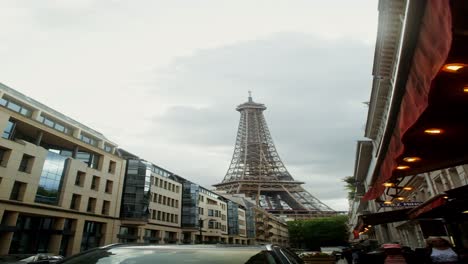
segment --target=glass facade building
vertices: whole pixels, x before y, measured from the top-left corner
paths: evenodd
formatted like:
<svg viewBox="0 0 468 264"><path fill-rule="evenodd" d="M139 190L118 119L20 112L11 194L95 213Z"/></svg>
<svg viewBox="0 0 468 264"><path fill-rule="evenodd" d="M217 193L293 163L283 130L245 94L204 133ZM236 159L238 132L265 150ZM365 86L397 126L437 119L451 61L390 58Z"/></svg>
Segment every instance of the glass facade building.
<svg viewBox="0 0 468 264"><path fill-rule="evenodd" d="M46 158L41 175L38 188L35 199L35 202L57 205L59 201L60 190L62 184L63 178L67 164L68 158L55 153L49 151Z"/></svg>
<svg viewBox="0 0 468 264"><path fill-rule="evenodd" d="M199 228L199 214L198 205L199 193L200 189L199 185L187 181L183 183L182 194L182 219L181 221L182 227L191 228Z"/></svg>
<svg viewBox="0 0 468 264"><path fill-rule="evenodd" d="M137 219L146 221L149 216L149 202L151 178L151 164L141 160L135 159L129 159L127 162L127 166L124 184L123 195L121 210L121 217L125 219Z"/></svg>
<svg viewBox="0 0 468 264"><path fill-rule="evenodd" d="M254 238L256 237L255 224L255 214L254 205L249 203L246 203L246 211L245 209L246 215L246 227L247 237L250 238Z"/></svg>
<svg viewBox="0 0 468 264"><path fill-rule="evenodd" d="M239 219L238 210L239 208L238 204L237 204L232 201L228 201L227 203L227 207L228 213L227 212L228 218L228 234L231 235L239 235Z"/></svg>

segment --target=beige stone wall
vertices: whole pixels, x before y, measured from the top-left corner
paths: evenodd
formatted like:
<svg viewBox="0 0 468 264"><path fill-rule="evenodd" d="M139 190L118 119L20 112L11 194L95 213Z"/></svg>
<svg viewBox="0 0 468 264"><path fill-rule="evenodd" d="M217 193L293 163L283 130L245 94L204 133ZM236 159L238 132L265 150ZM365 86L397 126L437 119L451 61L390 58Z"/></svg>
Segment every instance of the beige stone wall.
<svg viewBox="0 0 468 264"><path fill-rule="evenodd" d="M223 241L227 241L227 204L222 200L209 195L205 193L200 192L199 204L198 205L200 209L203 214L200 213L200 217L203 221L203 227L202 229L204 237L216 237L212 239L222 239ZM219 223L221 229L213 228L209 228L209 220ZM214 212L218 211L219 213L217 216L215 212L212 216L208 214L211 209Z"/></svg>
<svg viewBox="0 0 468 264"><path fill-rule="evenodd" d="M256 215L255 219L256 229L256 243L267 243L278 244L287 246L289 242L289 235L286 223L280 220L274 216L259 208L255 208Z"/></svg>
<svg viewBox="0 0 468 264"><path fill-rule="evenodd" d="M16 98L18 102L35 111L30 118L0 106L0 130L4 131L7 126L8 120L13 119L24 133L29 133L29 141L0 138L0 144L3 154L0 164L0 223L9 231L0 233L0 254L8 254L17 222L20 217L49 218L53 219L53 229L62 231L66 220L71 221L72 225L69 244L64 254L77 254L80 250L85 222L90 221L102 224L101 237L99 245L104 245L116 242L115 225L120 212L120 198L122 194L123 176L126 161L110 152L104 151L104 144L113 145L92 131L87 132L100 142L94 146L86 143L78 139L82 130L63 120L60 120L75 132L68 134L60 132L37 121L39 116L44 112L29 106L27 102L21 102L21 98ZM43 143L45 138L48 144L69 148L76 148L99 155L100 161L97 169L90 168L80 160L69 158L62 179L59 196L58 204L52 205L35 202L36 195L47 155L49 150L35 144L42 138ZM65 235L60 232L51 235L48 245L48 250L53 253L58 253L62 239ZM73 194L82 196L76 209L70 209ZM29 158L25 171L18 169L25 154ZM11 196L16 182L20 187L17 195ZM82 178L82 184L76 184L76 178L79 170ZM92 198L92 206L88 209L88 200ZM90 188L95 177L93 188ZM49 112L47 116L54 117ZM57 121L61 117L55 117Z"/></svg>
<svg viewBox="0 0 468 264"><path fill-rule="evenodd" d="M174 227L181 227L181 210L182 206L181 201L182 189L182 185L176 181L170 179L154 173L152 175L153 180L152 181L150 203L149 207L150 211L150 216L149 223L169 226Z"/></svg>
<svg viewBox="0 0 468 264"><path fill-rule="evenodd" d="M238 214L239 230L239 236L243 238L245 238L247 235L246 217L246 213L244 209L239 208L238 210Z"/></svg>

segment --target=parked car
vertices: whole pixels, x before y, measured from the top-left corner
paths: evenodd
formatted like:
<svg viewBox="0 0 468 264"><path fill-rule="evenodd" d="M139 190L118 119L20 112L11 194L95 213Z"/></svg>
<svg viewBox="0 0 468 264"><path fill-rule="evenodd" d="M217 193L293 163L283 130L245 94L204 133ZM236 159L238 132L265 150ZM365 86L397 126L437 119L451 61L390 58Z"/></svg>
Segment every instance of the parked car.
<svg viewBox="0 0 468 264"><path fill-rule="evenodd" d="M1 256L0 259L0 263L11 264L47 264L56 263L64 258L62 256L51 253L40 253L38 254L33 255L27 254L17 254Z"/></svg>
<svg viewBox="0 0 468 264"><path fill-rule="evenodd" d="M62 257L64 256L48 253L40 253L20 260L19 259L18 264L39 264L46 263L44 264L51 263L56 263L64 258Z"/></svg>
<svg viewBox="0 0 468 264"><path fill-rule="evenodd" d="M259 264L263 263L274 264L302 264L303 262L296 254L286 248L274 245L252 246L201 245L139 245L118 244L94 249L66 258L58 263L65 264L104 264L108 263L117 264L143 264L166 263L176 264L179 263L200 263L215 264L232 263Z"/></svg>
<svg viewBox="0 0 468 264"><path fill-rule="evenodd" d="M340 246L337 246L333 247L321 247L321 252L324 253L334 256L335 256L336 260L338 260L342 258L343 248L345 247Z"/></svg>

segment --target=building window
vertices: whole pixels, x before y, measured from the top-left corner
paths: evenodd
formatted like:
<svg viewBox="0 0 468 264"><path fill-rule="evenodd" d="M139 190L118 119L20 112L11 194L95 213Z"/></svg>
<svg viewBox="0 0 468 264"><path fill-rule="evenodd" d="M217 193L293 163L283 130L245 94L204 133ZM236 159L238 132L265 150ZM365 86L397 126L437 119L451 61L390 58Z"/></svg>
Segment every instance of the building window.
<svg viewBox="0 0 468 264"><path fill-rule="evenodd" d="M81 201L81 195L75 194L73 194L72 197L70 207L70 209L77 210L79 210L80 205Z"/></svg>
<svg viewBox="0 0 468 264"><path fill-rule="evenodd" d="M91 189L97 191L99 190L100 178L97 176L93 176L91 184Z"/></svg>
<svg viewBox="0 0 468 264"><path fill-rule="evenodd" d="M176 193L179 193L179 186L176 186Z"/></svg>
<svg viewBox="0 0 468 264"><path fill-rule="evenodd" d="M116 162L114 161L110 161L108 171L108 173L113 174L115 174L116 166Z"/></svg>
<svg viewBox="0 0 468 264"><path fill-rule="evenodd" d="M67 157L64 157L58 154L52 152L48 152L41 175L35 199L35 202L57 205L59 201L60 192L62 181L65 171L66 165L68 161Z"/></svg>
<svg viewBox="0 0 468 264"><path fill-rule="evenodd" d="M26 188L26 183L15 181L13 187L12 192L11 190L10 200L13 200L22 201L24 197L24 195Z"/></svg>
<svg viewBox="0 0 468 264"><path fill-rule="evenodd" d="M0 147L0 166L5 167L6 167L11 153L11 150L9 149Z"/></svg>
<svg viewBox="0 0 468 264"><path fill-rule="evenodd" d="M210 229L214 229L215 227L215 222L211 220L208 222L208 228Z"/></svg>
<svg viewBox="0 0 468 264"><path fill-rule="evenodd" d="M107 151L105 152L111 153L113 148L112 146L105 144L104 147L104 151Z"/></svg>
<svg viewBox="0 0 468 264"><path fill-rule="evenodd" d="M75 185L78 186L83 187L84 185L86 173L81 171L77 171L77 173L75 181Z"/></svg>
<svg viewBox="0 0 468 264"><path fill-rule="evenodd" d="M111 194L112 194L113 186L113 181L109 180L106 180L106 187L105 192Z"/></svg>
<svg viewBox="0 0 468 264"><path fill-rule="evenodd" d="M98 247L101 245L102 231L105 230L105 224L97 222L87 221L85 221L81 245L81 251L84 251L93 248Z"/></svg>
<svg viewBox="0 0 468 264"><path fill-rule="evenodd" d="M95 154L86 152L78 152L76 158L77 159L87 164L88 167L99 170L100 155Z"/></svg>
<svg viewBox="0 0 468 264"><path fill-rule="evenodd" d="M104 215L109 215L110 203L110 201L103 201L102 210L101 214L102 213Z"/></svg>
<svg viewBox="0 0 468 264"><path fill-rule="evenodd" d="M32 110L26 107L19 103L15 102L8 98L2 98L0 105L2 105L9 109L22 115L27 117L31 117L32 115Z"/></svg>
<svg viewBox="0 0 468 264"><path fill-rule="evenodd" d="M214 210L212 209L208 209L208 216L214 216Z"/></svg>
<svg viewBox="0 0 468 264"><path fill-rule="evenodd" d="M26 154L23 154L23 156L19 166L18 171L24 172L26 173L30 173L31 171L32 166L34 161L34 157Z"/></svg>
<svg viewBox="0 0 468 264"><path fill-rule="evenodd" d="M88 135L86 135L83 133L81 133L80 138L80 140L91 145L96 146L97 146L97 140L92 137Z"/></svg>
<svg viewBox="0 0 468 264"><path fill-rule="evenodd" d="M38 121L49 127L66 134L70 135L72 131L72 130L62 123L54 120L46 116L42 115L38 118L37 122Z"/></svg>
<svg viewBox="0 0 468 264"><path fill-rule="evenodd" d="M92 198L91 196L88 200L87 208L87 212L89 212L94 213L95 211L96 202L96 198Z"/></svg>
<svg viewBox="0 0 468 264"><path fill-rule="evenodd" d="M2 137L6 139L12 139L13 137L14 132L16 124L16 122L11 120L9 120L5 129L3 133Z"/></svg>
<svg viewBox="0 0 468 264"><path fill-rule="evenodd" d="M161 211L157 211L157 220L161 220Z"/></svg>
<svg viewBox="0 0 468 264"><path fill-rule="evenodd" d="M212 205L216 205L219 204L215 201L211 199L207 198L207 203Z"/></svg>
<svg viewBox="0 0 468 264"><path fill-rule="evenodd" d="M120 227L120 229L119 233L117 237L119 238L119 243L133 243L137 241L138 239L138 229L134 227Z"/></svg>

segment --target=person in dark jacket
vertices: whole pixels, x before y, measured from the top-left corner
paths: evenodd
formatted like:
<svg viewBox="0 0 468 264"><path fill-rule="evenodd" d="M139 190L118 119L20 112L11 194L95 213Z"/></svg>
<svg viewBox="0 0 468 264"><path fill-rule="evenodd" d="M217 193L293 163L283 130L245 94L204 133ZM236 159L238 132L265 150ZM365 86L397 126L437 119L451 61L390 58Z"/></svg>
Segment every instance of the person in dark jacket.
<svg viewBox="0 0 468 264"><path fill-rule="evenodd" d="M343 256L346 260L348 264L352 264L352 249L350 248L344 248L342 254Z"/></svg>

